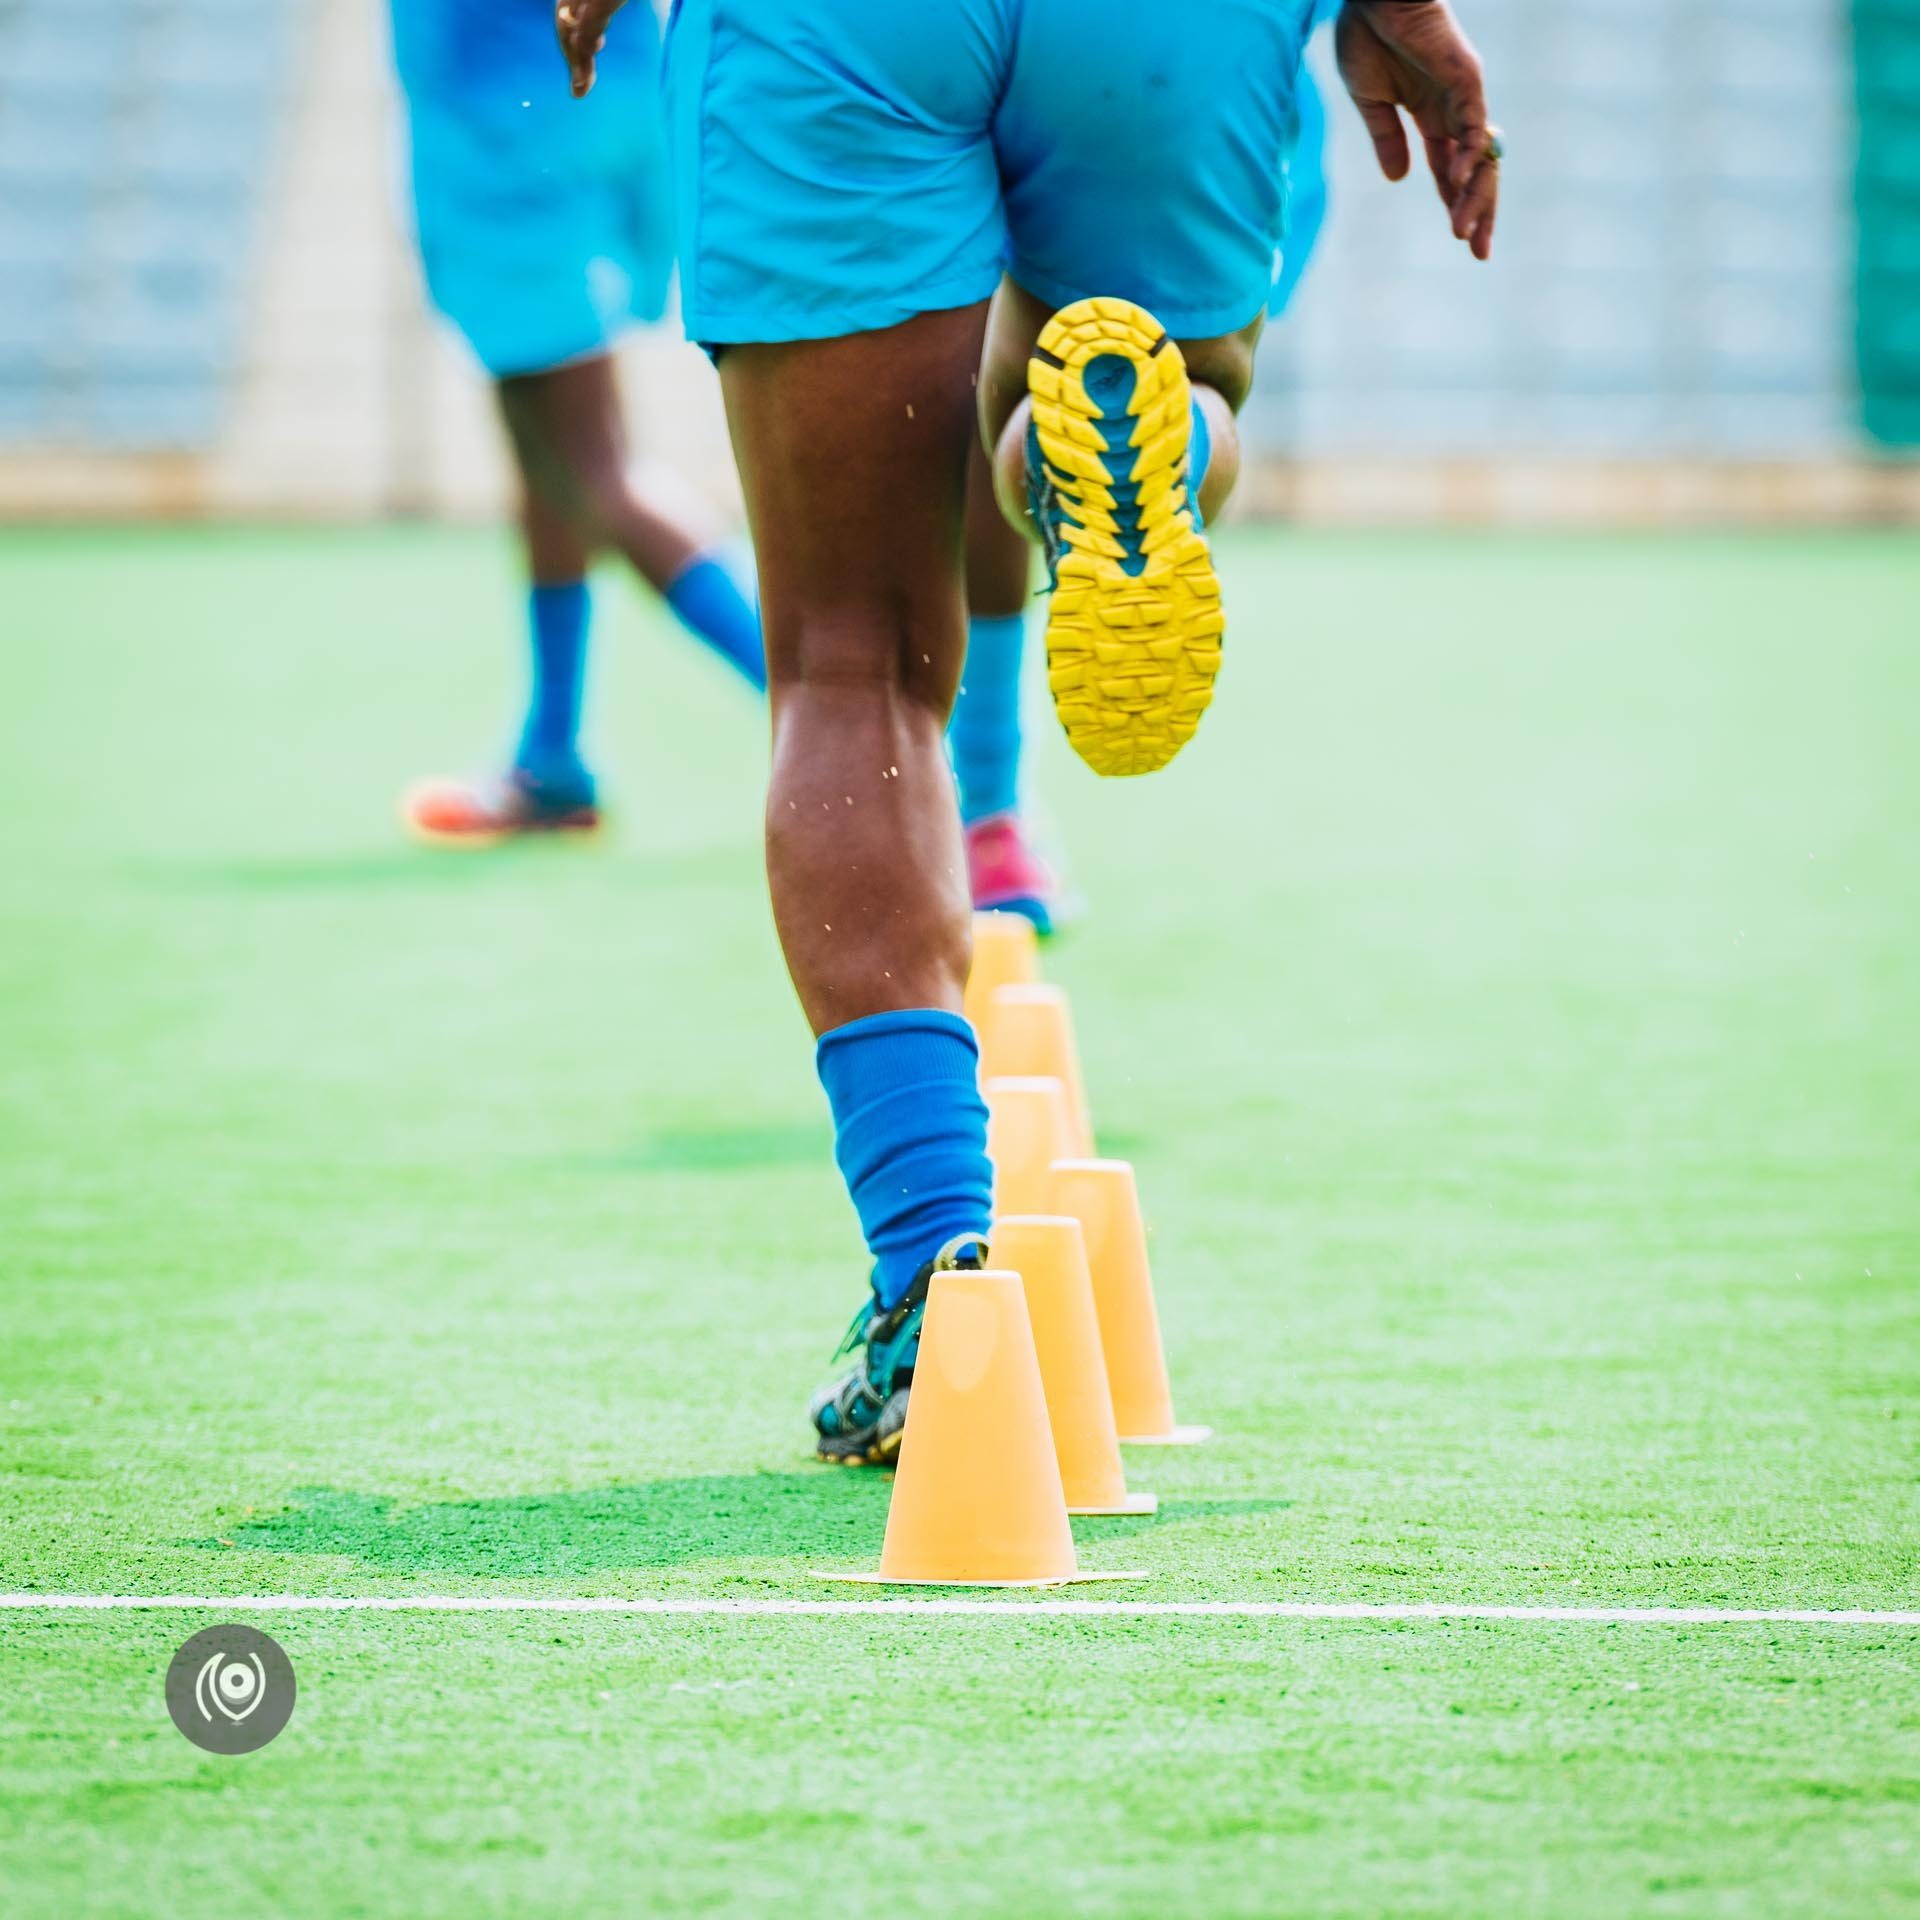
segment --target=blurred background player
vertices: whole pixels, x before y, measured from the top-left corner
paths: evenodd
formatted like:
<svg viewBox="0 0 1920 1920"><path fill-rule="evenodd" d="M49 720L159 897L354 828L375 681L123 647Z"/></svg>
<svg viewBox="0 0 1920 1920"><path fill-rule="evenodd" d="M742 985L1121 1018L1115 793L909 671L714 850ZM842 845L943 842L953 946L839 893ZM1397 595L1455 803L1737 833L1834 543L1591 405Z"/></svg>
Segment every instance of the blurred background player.
<svg viewBox="0 0 1920 1920"><path fill-rule="evenodd" d="M518 832L590 829L600 820L595 777L579 749L581 711L592 611L588 570L595 555L616 553L661 596L679 621L757 689L766 684L757 613L705 531L635 487L612 346L627 329L662 316L672 271L671 217L658 95L659 36L650 7L636 6L593 100L576 106L554 54L549 0L392 0L393 50L406 105L416 235L430 298L464 335L491 377L517 471L529 577L530 697L518 740L505 771L482 779L427 781L405 796L404 816L417 834L439 841L482 845Z"/></svg>
<svg viewBox="0 0 1920 1920"><path fill-rule="evenodd" d="M662 315L671 273L672 251L652 14L639 5L604 59L593 98L575 108L554 57L546 0L520 0L464 14L447 0L395 0L392 20L395 57L406 101L416 233L431 298L466 337L492 378L520 479L529 573L530 696L521 734L503 774L421 783L404 800L408 824L427 838L483 846L516 833L591 828L600 820L595 778L579 747L591 611L588 563L601 551L619 552L688 626L757 686L765 686L756 618L731 574L700 533L633 485L612 347L626 329ZM1054 871L1036 855L1022 805L1021 634L1031 594L1028 546L993 507L981 462L982 507L968 524L969 586L975 596L967 692L956 711L951 750L968 828L967 852L975 905L1020 912L1050 933L1061 910Z"/></svg>
<svg viewBox="0 0 1920 1920"><path fill-rule="evenodd" d="M429 293L491 374L518 473L529 573L530 694L520 737L502 774L421 783L403 801L408 825L428 839L483 846L519 833L591 828L601 819L595 779L579 748L591 613L590 560L609 549L623 556L691 630L759 688L765 683L756 615L704 534L634 486L612 347L623 332L663 314L673 263L658 82L659 52L651 8L638 4L602 61L594 97L576 107L554 55L547 0L461 11L451 0L394 0L392 40L406 104L415 228ZM974 904L1022 913L1048 934L1061 914L1055 873L1034 851L1022 797L1021 634L1031 598L1029 547L993 506L983 459L968 534L968 576L973 605L967 688L957 708L950 746L964 814Z"/></svg>
<svg viewBox="0 0 1920 1920"><path fill-rule="evenodd" d="M967 488L965 581L968 621L965 663L949 726L948 743L958 792L971 899L975 909L1014 912L1027 918L1042 936L1052 935L1067 916L1058 867L1036 849L1031 800L1024 778L1023 724L1025 629L1033 592L1030 544L1006 522L994 498L984 450L975 449Z"/></svg>

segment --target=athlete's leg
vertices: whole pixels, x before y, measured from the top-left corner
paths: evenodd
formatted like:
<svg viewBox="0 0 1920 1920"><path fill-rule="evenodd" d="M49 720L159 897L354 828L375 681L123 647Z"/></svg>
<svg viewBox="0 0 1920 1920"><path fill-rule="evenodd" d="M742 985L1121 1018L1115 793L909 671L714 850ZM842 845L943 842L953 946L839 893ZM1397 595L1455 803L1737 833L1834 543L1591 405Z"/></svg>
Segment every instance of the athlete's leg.
<svg viewBox="0 0 1920 1920"><path fill-rule="evenodd" d="M1238 475L1238 441L1232 413L1248 387L1257 319L1234 334L1196 340L1196 363L1210 379L1192 381L1181 351L1152 312L1122 296L1089 297L1057 310L1008 279L994 302L994 338L981 382L983 433L992 437L996 483L1009 521L1043 543L1048 561L1047 675L1059 718L1075 751L1102 775L1137 775L1164 767L1193 735L1209 703L1222 658L1224 611L1204 526ZM1013 371L1016 342L1032 342L1020 376Z"/></svg>
<svg viewBox="0 0 1920 1920"><path fill-rule="evenodd" d="M1249 378L1251 347L1268 294L1285 201L1279 162L1295 131L1293 93L1307 0L1198 0L1178 17L1159 0L1028 0L1018 15L1016 53L993 128L1010 246L982 393L983 423L1018 525L1022 469L1034 455L1034 507L1049 559L1048 678L1071 743L1101 773L1133 774L1164 766L1198 727L1222 659L1223 606L1202 522L1230 485L1239 453L1231 416Z"/></svg>
<svg viewBox="0 0 1920 1920"><path fill-rule="evenodd" d="M996 495L1004 515L1032 541L1041 538L1033 524L1027 484L1027 446L1032 407L1028 391L1028 366L1042 330L1056 309L1007 278L993 300L980 380L980 409L983 438L992 451ZM1231 493L1240 473L1240 449L1236 417L1251 391L1257 345L1265 324L1264 308L1242 328L1206 339L1177 341L1192 387L1193 401L1204 423L1205 459L1199 482L1199 502L1203 518L1211 523ZM1196 466L1201 464L1196 433Z"/></svg>
<svg viewBox="0 0 1920 1920"><path fill-rule="evenodd" d="M765 683L758 628L752 608L701 531L645 496L635 484L615 365L610 355L599 354L545 371L511 376L498 383L501 410L529 496L591 551L616 551L664 597L683 623L758 687Z"/></svg>
<svg viewBox="0 0 1920 1920"><path fill-rule="evenodd" d="M403 817L417 835L438 842L481 847L518 833L589 828L599 823L595 780L578 747L592 611L588 569L595 552L616 550L659 592L683 623L758 687L764 683L757 615L724 562L707 550L702 531L647 499L630 480L628 445L612 358L603 353L546 371L500 378L495 389L521 484L521 521L531 577L528 618L532 666L528 707L520 737L505 777L425 781L403 799Z"/></svg>
<svg viewBox="0 0 1920 1920"><path fill-rule="evenodd" d="M1031 600L1031 549L997 509L986 451L976 437L970 456L965 527L965 572L968 618L966 661L949 735L963 822L968 827L992 817L1012 814L1018 806L1022 749L1020 688L1025 617Z"/></svg>
<svg viewBox="0 0 1920 1920"><path fill-rule="evenodd" d="M768 862L776 924L798 994L816 1033L886 1010L960 1007L970 944L958 815L941 741L963 665L962 531L983 305L922 316L884 331L828 341L729 347L720 368L760 571L773 707L773 768L768 810Z"/></svg>
<svg viewBox="0 0 1920 1920"><path fill-rule="evenodd" d="M1021 754L1020 695L1024 619L1030 596L1031 552L997 509L985 452L976 437L970 454L965 525L965 573L968 619L965 664L949 734L963 824L968 827L994 816L1013 814L1018 804Z"/></svg>
<svg viewBox="0 0 1920 1920"><path fill-rule="evenodd" d="M760 567L771 679L774 752L767 813L767 861L776 926L796 989L818 1040L818 1068L835 1121L836 1156L874 1259L873 1293L858 1322L859 1359L817 1395L810 1410L824 1457L851 1462L887 1460L898 1447L930 1272L967 1243L985 1244L991 1189L975 1037L960 1011L969 953L969 909L958 813L943 738L963 660L962 530L984 303L837 340L729 348L721 376Z"/></svg>
<svg viewBox="0 0 1920 1920"><path fill-rule="evenodd" d="M647 582L661 591L701 549L698 537L645 500L629 478L631 455L614 362L609 354L599 354L552 369L509 376L497 382L499 407L529 497L589 550L618 550Z"/></svg>
<svg viewBox="0 0 1920 1920"><path fill-rule="evenodd" d="M1284 313L1304 275L1324 224L1327 201L1324 161L1326 117L1322 99L1304 66L1297 82L1298 136L1287 163L1289 222L1275 284L1264 311L1232 334L1176 342L1186 363L1197 417L1193 463L1199 478L1198 498L1204 520L1212 521L1230 495L1239 476L1240 450L1235 416L1250 392L1256 347L1266 318ZM982 381L982 421L985 443L992 446L995 498L1002 515L1030 540L1042 537L1033 522L1026 467L1032 408L1026 391L1030 355L1053 308L1008 279L1002 283L990 319Z"/></svg>
<svg viewBox="0 0 1920 1920"><path fill-rule="evenodd" d="M523 484L519 507L519 517L530 579L535 588L565 586L586 580L592 557L589 546L576 535L569 524L530 492Z"/></svg>
<svg viewBox="0 0 1920 1920"><path fill-rule="evenodd" d="M963 526L980 344L1006 241L990 129L1007 59L1010 0L942 0L938 6L877 7L872 0L679 0L666 69L681 210L683 311L691 337L715 347L759 563L772 684L773 756L766 845L776 927L817 1043L817 1065L834 1121L835 1152L874 1264L845 1367L810 1408L821 1454L835 1460L884 1461L898 1445L932 1273L977 1251L989 1222L991 1184L976 1039L962 1012L970 917L959 815L943 739L964 657Z"/></svg>
<svg viewBox="0 0 1920 1920"><path fill-rule="evenodd" d="M999 619L1024 615L1029 610L1033 597L1032 559L1028 542L1011 534L1004 516L996 510L984 442L977 435L970 456L965 524L965 583L969 616Z"/></svg>
<svg viewBox="0 0 1920 1920"><path fill-rule="evenodd" d="M598 824L595 781L580 753L578 739L591 624L590 552L569 526L523 488L520 519L528 576L529 696L520 735L505 775L425 780L411 788L402 801L405 823L421 838L445 845L484 846L525 832L589 830Z"/></svg>
<svg viewBox="0 0 1920 1920"><path fill-rule="evenodd" d="M985 448L976 435L970 457L965 531L968 628L965 667L948 735L958 788L972 902L977 910L1017 912L1030 919L1043 937L1054 931L1061 913L1060 890L1051 868L1032 848L1024 804L1023 749L1024 660L1027 619L1032 599L1032 548L999 511Z"/></svg>
<svg viewBox="0 0 1920 1920"><path fill-rule="evenodd" d="M533 685L526 725L504 778L428 783L406 799L408 823L433 838L482 845L519 830L593 824L593 781L577 755L576 733L591 614L585 571L591 552L617 544L750 674L757 672L757 629L739 590L699 566L697 541L671 518L631 499L608 348L624 331L661 313L672 268L653 14L637 11L592 106L572 102L552 54L549 25L535 8L498 8L478 35L459 0L393 0L393 44L406 107L416 230L430 298L463 333L495 384L522 473L533 580L528 606Z"/></svg>
<svg viewBox="0 0 1920 1920"><path fill-rule="evenodd" d="M542 794L566 788L582 792L584 804L591 804L594 784L580 753L579 740L591 621L590 550L569 525L529 491L523 488L520 517L530 579L529 622L532 664L528 709L512 764Z"/></svg>

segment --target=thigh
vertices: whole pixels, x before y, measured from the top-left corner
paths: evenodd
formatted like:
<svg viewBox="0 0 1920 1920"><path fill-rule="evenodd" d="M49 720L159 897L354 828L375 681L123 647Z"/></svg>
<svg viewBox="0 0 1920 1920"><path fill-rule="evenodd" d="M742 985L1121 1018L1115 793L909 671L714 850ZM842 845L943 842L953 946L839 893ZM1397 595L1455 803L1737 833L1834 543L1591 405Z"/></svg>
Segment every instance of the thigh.
<svg viewBox="0 0 1920 1920"><path fill-rule="evenodd" d="M611 355L598 354L541 372L500 380L496 392L527 495L550 518L564 522L575 542L616 549L658 588L670 582L699 553L700 541L676 516L661 513L632 486L629 447L617 368Z"/></svg>
<svg viewBox="0 0 1920 1920"><path fill-rule="evenodd" d="M498 402L521 475L530 490L548 503L571 507L585 489L623 480L630 454L616 364L610 354L596 354L550 369L503 378L496 383Z"/></svg>
<svg viewBox="0 0 1920 1920"><path fill-rule="evenodd" d="M758 562L768 666L777 710L784 691L799 681L822 685L891 682L944 718L958 681L965 638L961 583L962 527L984 307L924 315L887 331L834 340L738 347L723 355L720 374Z"/></svg>
<svg viewBox="0 0 1920 1920"><path fill-rule="evenodd" d="M1296 87L1309 0L1190 0L1176 8L1160 0L1027 0L1007 91L996 124L1014 279L1053 308L1092 294L1122 295L1149 308L1177 339L1208 339L1244 328L1266 302L1284 216L1284 164L1297 130Z"/></svg>
<svg viewBox="0 0 1920 1920"><path fill-rule="evenodd" d="M708 345L824 339L887 328L916 314L966 306L988 297L998 276L1005 241L990 124L1010 56L1012 0L682 0L668 37L667 90L686 321L690 335Z"/></svg>

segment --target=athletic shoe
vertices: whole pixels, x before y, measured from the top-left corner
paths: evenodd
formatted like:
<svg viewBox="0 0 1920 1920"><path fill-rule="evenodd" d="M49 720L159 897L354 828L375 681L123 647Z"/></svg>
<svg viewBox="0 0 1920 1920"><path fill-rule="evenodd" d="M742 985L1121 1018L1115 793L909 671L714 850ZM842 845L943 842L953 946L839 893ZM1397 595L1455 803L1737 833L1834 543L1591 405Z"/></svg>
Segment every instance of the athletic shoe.
<svg viewBox="0 0 1920 1920"><path fill-rule="evenodd" d="M1191 389L1179 350L1153 316L1129 301L1103 297L1079 301L1052 316L1029 363L1032 416L1028 466L1032 509L1043 538L1053 588L1046 634L1049 684L1070 744L1097 773L1119 776L1147 773L1166 765L1193 734L1212 696L1225 626L1218 582L1201 526L1190 473Z"/></svg>
<svg viewBox="0 0 1920 1920"><path fill-rule="evenodd" d="M592 778L582 769L579 777L561 782L542 780L517 767L498 777L471 781L431 780L418 784L403 797L400 814L405 825L417 838L436 845L481 848L521 835L593 832L602 823Z"/></svg>
<svg viewBox="0 0 1920 1920"><path fill-rule="evenodd" d="M1059 910L1059 886L1053 871L1030 846L1020 815L1010 811L979 818L964 829L973 908L979 911L1009 911L1029 920L1043 939L1053 934Z"/></svg>
<svg viewBox="0 0 1920 1920"><path fill-rule="evenodd" d="M834 1357L855 1354L853 1366L815 1393L808 1410L817 1435L816 1449L819 1459L846 1466L891 1464L899 1449L930 1282L935 1272L980 1269L986 1245L980 1236L968 1235L955 1239L918 1270L899 1304L883 1311L875 1298L863 1303Z"/></svg>

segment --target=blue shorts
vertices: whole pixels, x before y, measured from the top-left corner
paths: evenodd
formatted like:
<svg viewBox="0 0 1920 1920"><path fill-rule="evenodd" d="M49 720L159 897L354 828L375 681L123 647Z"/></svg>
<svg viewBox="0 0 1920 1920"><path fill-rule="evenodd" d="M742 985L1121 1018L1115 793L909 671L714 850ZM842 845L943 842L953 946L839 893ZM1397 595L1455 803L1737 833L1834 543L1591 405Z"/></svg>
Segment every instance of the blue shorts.
<svg viewBox="0 0 1920 1920"><path fill-rule="evenodd" d="M406 101L415 223L430 296L496 377L545 370L602 350L633 324L661 317L672 272L672 218L660 97L658 34L650 6L638 0L621 14L600 62L600 82L585 102L574 102L554 32L552 0L392 0L394 54Z"/></svg>
<svg viewBox="0 0 1920 1920"><path fill-rule="evenodd" d="M1296 86L1309 0L795 0L680 0L668 40L667 89L687 330L706 345L830 337L885 327L922 312L970 304L990 295L1003 272L1056 307L1090 294L1121 295L1147 306L1176 337L1207 338L1246 326L1268 301L1285 208L1284 165L1296 137Z"/></svg>

